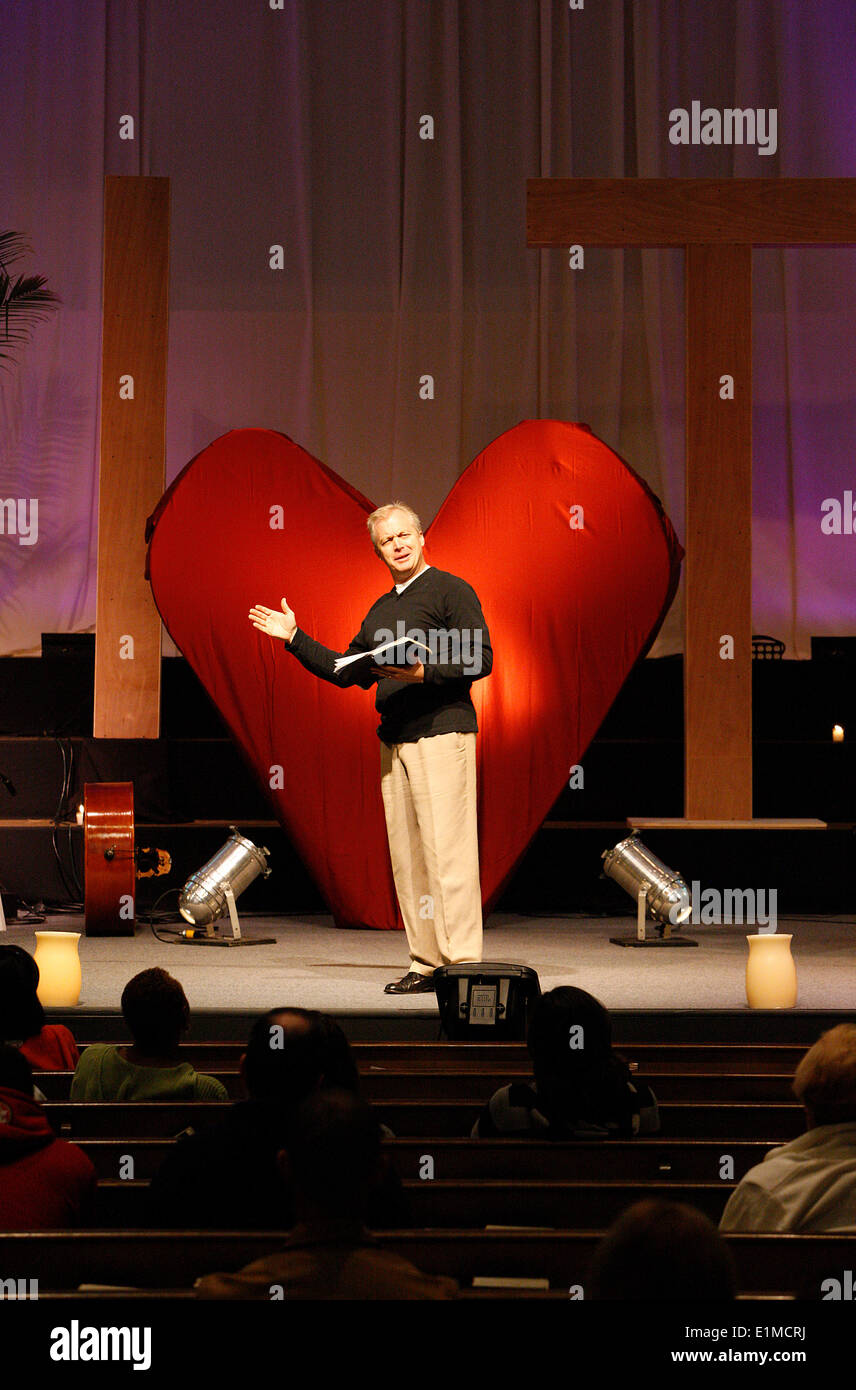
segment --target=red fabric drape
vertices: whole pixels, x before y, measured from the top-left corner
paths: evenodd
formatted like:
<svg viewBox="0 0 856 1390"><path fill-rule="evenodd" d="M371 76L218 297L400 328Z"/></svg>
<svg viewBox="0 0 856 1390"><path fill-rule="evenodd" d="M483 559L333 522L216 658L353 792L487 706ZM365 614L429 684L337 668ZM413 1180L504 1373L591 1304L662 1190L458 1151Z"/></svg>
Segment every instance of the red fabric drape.
<svg viewBox="0 0 856 1390"><path fill-rule="evenodd" d="M303 629L336 651L345 649L374 599L392 583L368 542L364 518L376 506L281 433L254 429L230 431L197 455L173 483L149 521L148 575L163 622L214 702L322 891L339 926L399 926L383 819L373 692L340 689L311 676L281 646L252 627L246 615L254 602L276 607L285 595ZM682 551L657 499L630 468L584 426L548 420L525 421L496 439L467 467L426 532L426 560L472 583L481 601L494 648L494 671L472 688L479 721L478 778L481 879L485 911L489 910L609 709L634 663L649 647L675 594Z"/></svg>

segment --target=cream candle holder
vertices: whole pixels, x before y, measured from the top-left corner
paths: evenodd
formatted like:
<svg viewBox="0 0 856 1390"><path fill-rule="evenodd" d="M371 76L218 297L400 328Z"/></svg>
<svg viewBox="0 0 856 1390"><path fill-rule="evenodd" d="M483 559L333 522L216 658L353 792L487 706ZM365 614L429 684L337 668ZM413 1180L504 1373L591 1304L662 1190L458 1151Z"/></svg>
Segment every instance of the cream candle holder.
<svg viewBox="0 0 856 1390"><path fill-rule="evenodd" d="M82 978L81 966L78 953L79 933L60 931L37 931L34 957L39 970L38 998L46 1008L78 1005Z"/></svg>
<svg viewBox="0 0 856 1390"><path fill-rule="evenodd" d="M749 955L746 967L746 987L747 1001L750 1008L769 1009L793 1008L797 1000L797 980L795 964L791 954L792 934L767 933L747 936Z"/></svg>

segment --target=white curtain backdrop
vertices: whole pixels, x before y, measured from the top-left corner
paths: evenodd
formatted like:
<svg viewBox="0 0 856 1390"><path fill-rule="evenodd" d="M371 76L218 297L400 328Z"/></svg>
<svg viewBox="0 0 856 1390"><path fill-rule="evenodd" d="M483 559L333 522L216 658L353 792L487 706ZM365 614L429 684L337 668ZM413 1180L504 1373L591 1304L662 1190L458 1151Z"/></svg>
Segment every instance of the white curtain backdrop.
<svg viewBox="0 0 856 1390"><path fill-rule="evenodd" d="M17 270L45 274L63 303L0 378L0 499L39 499L37 544L0 533L0 654L37 651L42 631L81 631L94 626L103 183L105 174L169 175L172 212L166 481L213 438L235 426L282 429L377 502L404 495L428 523L461 470L488 441L520 420L541 415L585 422L648 480L683 533L683 310L681 253L590 250L576 271L565 252L525 248L525 180L533 176L854 176L856 36L851 0L644 0L588 0L580 10L561 0L282 0L36 0L0 0L0 227L27 235L33 252ZM856 249L760 251L755 254L755 381L754 628L785 639L789 656L806 656L811 633L855 633L854 537L822 535L820 503L852 487L856 407ZM704 106L777 109L776 154L744 146L676 146L669 142L669 111ZM651 655L681 649L680 595ZM135 139L120 140L120 119L133 115ZM283 247L283 269L270 267L270 247ZM425 376L434 378L433 400L419 396Z"/></svg>

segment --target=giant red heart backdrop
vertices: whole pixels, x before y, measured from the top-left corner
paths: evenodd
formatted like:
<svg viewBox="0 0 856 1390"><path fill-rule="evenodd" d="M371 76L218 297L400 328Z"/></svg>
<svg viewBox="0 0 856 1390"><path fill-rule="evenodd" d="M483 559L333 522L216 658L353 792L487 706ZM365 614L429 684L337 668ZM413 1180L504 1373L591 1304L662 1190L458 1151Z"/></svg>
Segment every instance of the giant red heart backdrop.
<svg viewBox="0 0 856 1390"><path fill-rule="evenodd" d="M168 489L149 521L148 577L164 625L207 691L329 904L337 926L399 927L380 793L380 753L373 690L343 689L313 677L276 641L251 626L247 611L258 602L277 609L284 595L302 629L337 652L347 648L373 601L392 584L388 571L373 551L364 522L375 505L282 433L240 428L217 439L190 462ZM425 560L467 580L480 597L495 656L492 674L471 687L480 730L477 742L480 869L484 909L488 912L567 780L570 767L581 759L635 662L648 650L675 595L683 552L658 500L631 468L583 425L538 419L521 423L495 440L465 469L425 534Z"/></svg>

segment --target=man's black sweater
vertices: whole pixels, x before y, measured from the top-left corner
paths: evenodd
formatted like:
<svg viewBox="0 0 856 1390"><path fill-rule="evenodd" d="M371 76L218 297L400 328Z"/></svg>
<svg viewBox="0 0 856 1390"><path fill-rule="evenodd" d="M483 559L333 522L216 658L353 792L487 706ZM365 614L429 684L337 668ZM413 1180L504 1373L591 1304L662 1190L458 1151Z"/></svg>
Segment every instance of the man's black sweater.
<svg viewBox="0 0 856 1390"><path fill-rule="evenodd" d="M376 708L381 720L377 730L379 738L389 745L450 732L477 732L477 720L470 693L472 681L491 673L493 657L488 630L476 592L462 579L429 565L399 595L394 586L373 604L344 656L373 650L382 642L407 634L430 647L430 655L418 648L412 656L424 664L424 681L411 683L371 675L371 665L403 664L401 645L393 655L352 663L336 674L333 664L340 654L320 644L299 628L286 648L314 675L343 687L355 685L368 689L377 682Z"/></svg>

